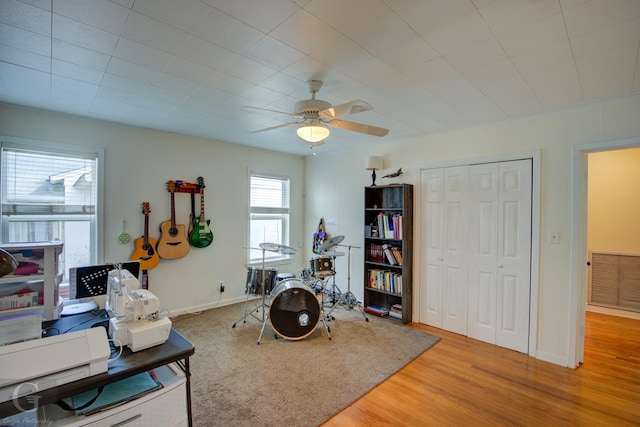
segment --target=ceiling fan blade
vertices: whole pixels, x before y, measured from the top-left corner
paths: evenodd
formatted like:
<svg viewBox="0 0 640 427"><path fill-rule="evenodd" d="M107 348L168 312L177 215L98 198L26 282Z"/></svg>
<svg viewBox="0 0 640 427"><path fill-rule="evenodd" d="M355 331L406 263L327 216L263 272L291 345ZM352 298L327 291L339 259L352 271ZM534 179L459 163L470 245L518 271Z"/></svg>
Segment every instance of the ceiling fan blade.
<svg viewBox="0 0 640 427"><path fill-rule="evenodd" d="M363 124L350 121L340 120L333 119L328 122L329 126L336 128L341 129L358 132L380 137L387 135L390 131L387 129Z"/></svg>
<svg viewBox="0 0 640 427"><path fill-rule="evenodd" d="M333 119L348 115L372 110L372 106L369 104L361 100L356 100L328 108L323 110L319 112L319 117L326 119Z"/></svg>
<svg viewBox="0 0 640 427"><path fill-rule="evenodd" d="M256 110L267 111L276 113L281 114L283 114L295 117L302 118L296 114L282 111L277 110L269 109L258 107L247 106L243 106L243 108L256 109Z"/></svg>
<svg viewBox="0 0 640 427"><path fill-rule="evenodd" d="M298 122L288 122L290 123L286 123L270 127L249 132L250 133L258 133L277 129L290 126L302 124Z"/></svg>

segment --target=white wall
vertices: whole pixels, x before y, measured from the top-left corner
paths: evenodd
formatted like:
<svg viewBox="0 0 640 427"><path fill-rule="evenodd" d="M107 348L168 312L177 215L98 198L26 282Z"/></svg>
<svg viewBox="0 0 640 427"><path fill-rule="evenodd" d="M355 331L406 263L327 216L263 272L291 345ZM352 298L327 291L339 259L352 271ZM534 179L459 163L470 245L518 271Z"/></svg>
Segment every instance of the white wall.
<svg viewBox="0 0 640 427"><path fill-rule="evenodd" d="M149 271L150 290L159 297L161 304L174 314L243 300L247 269L246 262L248 199L248 170L273 172L291 177L292 210L291 243L303 242L303 223L304 161L302 157L128 126L0 104L0 136L105 148L104 262L116 262L129 259L134 247L133 243L119 244L118 237L122 230L122 221L126 218L127 230L133 237L142 236L144 229L144 217L141 212L141 203L149 200L151 208L149 223L150 237L159 238L159 224L170 218L170 199L166 187L166 181L179 179L195 183L198 176L203 176L205 184L205 214L210 219L214 238L212 245L203 249L192 248L186 257L176 260L161 260L160 265ZM175 194L177 223L188 224L190 210L190 196L186 194ZM303 257L301 250L290 266L281 266L281 271L297 271ZM220 280L227 284L223 295L218 292ZM199 214L199 199L196 195L196 213Z"/></svg>
<svg viewBox="0 0 640 427"><path fill-rule="evenodd" d="M382 155L385 160L385 170L378 174L377 184L404 182L414 184L414 193L419 194L419 166L432 162L446 161L536 150L541 150L540 245L539 297L536 357L569 367L570 307L571 303L570 240L573 219L571 209L572 145L591 142L616 140L640 136L640 95L574 108L537 116L427 136L397 144L377 144L373 139L371 149L307 158L306 166L307 196L305 214L305 235L312 233L319 217L332 218L341 225L338 234L345 235L345 244L363 246L363 187L371 183L370 171L364 170L366 157L371 154ZM361 249L352 251L351 288L358 297L362 298L363 276L363 255ZM342 289L346 285L346 259L338 257L336 281ZM545 236L549 230L561 231L560 244L548 244ZM402 166L405 173L400 180L380 179L382 175L394 171ZM414 303L420 287L419 265L416 259L414 274ZM340 144L338 131L327 140L326 144ZM414 304L414 321L420 321ZM416 206L416 214L420 215L420 207Z"/></svg>
<svg viewBox="0 0 640 427"><path fill-rule="evenodd" d="M213 245L205 249L192 249L187 258L166 262L150 272L150 287L173 312L208 306L219 299L218 284L223 279L228 285L220 304L242 299L246 270L245 260L247 200L247 170L252 168L288 174L292 177L292 242L299 250L293 262L280 270L297 273L299 268L309 265L313 233L321 216L332 225L333 235L345 235L344 245L363 246L363 187L371 183L371 174L363 168L369 153L384 156L386 170L378 174L377 183L406 182L418 186L417 171L425 163L535 150L541 149L541 220L537 357L568 366L570 291L570 236L573 220L571 212L571 148L575 144L640 137L640 95L532 117L428 136L401 143L385 144L373 139L370 149L304 158L177 135L0 104L0 135L39 140L104 147L106 160L105 261L116 261L128 258L134 246L117 243L125 217L131 234L142 233L141 201L151 201L153 232L169 215L169 200L164 183L170 179L194 180L199 174L206 179L206 215L211 219L215 239ZM363 249L353 248L351 264L351 290L362 299ZM336 282L343 291L347 286L347 259L345 255L336 259ZM548 230L560 230L561 244L549 245L544 237ZM406 172L400 179L387 180L380 177L400 167ZM178 218L188 218L189 202L179 201ZM340 144L340 131L335 131L326 144ZM416 261L414 294L420 286Z"/></svg>

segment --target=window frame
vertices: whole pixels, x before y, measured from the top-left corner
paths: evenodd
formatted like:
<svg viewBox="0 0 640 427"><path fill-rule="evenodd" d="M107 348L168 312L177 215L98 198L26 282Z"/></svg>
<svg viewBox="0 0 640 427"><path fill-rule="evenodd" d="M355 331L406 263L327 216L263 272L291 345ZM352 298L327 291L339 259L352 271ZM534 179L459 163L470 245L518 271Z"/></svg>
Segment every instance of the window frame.
<svg viewBox="0 0 640 427"><path fill-rule="evenodd" d="M104 149L100 147L77 145L12 137L0 134L0 149L2 148L31 151L47 154L89 158L95 159L96 167L95 175L97 180L94 219L90 221L90 265L98 264L102 262L104 254ZM0 241L3 241L7 226L4 216L0 214ZM65 279L61 286L68 284L68 272L64 271ZM30 219L47 218L47 215L30 216ZM1 204L3 187L0 185L0 202ZM2 176L2 164L0 160L0 176ZM65 215L57 215L55 219L61 219ZM73 216L67 216L68 220L73 221Z"/></svg>
<svg viewBox="0 0 640 427"><path fill-rule="evenodd" d="M267 242L290 246L291 230L291 178L289 175L253 170L249 170L248 175L248 191L247 204L248 208L247 225L247 246L249 249L247 252L247 266L251 267L272 266L288 264L292 258L292 254L284 254L268 251L264 251L256 245L252 246L251 235L253 215L256 214L276 219L281 218L283 222L281 233L277 242ZM287 182L287 201L288 207L284 208L272 208L264 207L254 209L251 203L252 193L252 180L254 177L285 181ZM264 263L263 260L263 252L264 254Z"/></svg>

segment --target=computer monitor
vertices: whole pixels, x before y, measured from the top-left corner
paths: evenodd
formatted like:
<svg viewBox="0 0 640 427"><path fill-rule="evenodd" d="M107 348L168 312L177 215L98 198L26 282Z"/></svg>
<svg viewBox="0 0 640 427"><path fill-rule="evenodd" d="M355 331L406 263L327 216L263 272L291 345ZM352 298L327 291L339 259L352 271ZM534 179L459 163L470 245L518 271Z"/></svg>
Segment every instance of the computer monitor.
<svg viewBox="0 0 640 427"><path fill-rule="evenodd" d="M106 298L108 277L109 272L116 268L116 264L103 264L103 265L69 268L69 302L65 304L60 316L68 316L83 313L97 309L100 306L104 307L104 302ZM127 270L135 277L139 279L140 269L140 261L129 261L120 264L122 269Z"/></svg>

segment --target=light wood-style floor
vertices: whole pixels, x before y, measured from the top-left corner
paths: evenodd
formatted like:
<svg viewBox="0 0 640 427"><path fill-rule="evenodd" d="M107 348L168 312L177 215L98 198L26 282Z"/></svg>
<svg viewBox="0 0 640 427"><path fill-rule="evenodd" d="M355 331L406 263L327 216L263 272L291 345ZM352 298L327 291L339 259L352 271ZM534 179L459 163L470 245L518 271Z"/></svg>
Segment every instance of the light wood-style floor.
<svg viewBox="0 0 640 427"><path fill-rule="evenodd" d="M640 426L640 320L630 319L587 312L584 364L577 369L565 368L515 352L424 325L412 323L412 327L442 337L441 341L373 390L326 422L322 427L361 426L428 426L432 425L471 426L495 425L524 426L556 426L572 425L595 426Z"/></svg>

